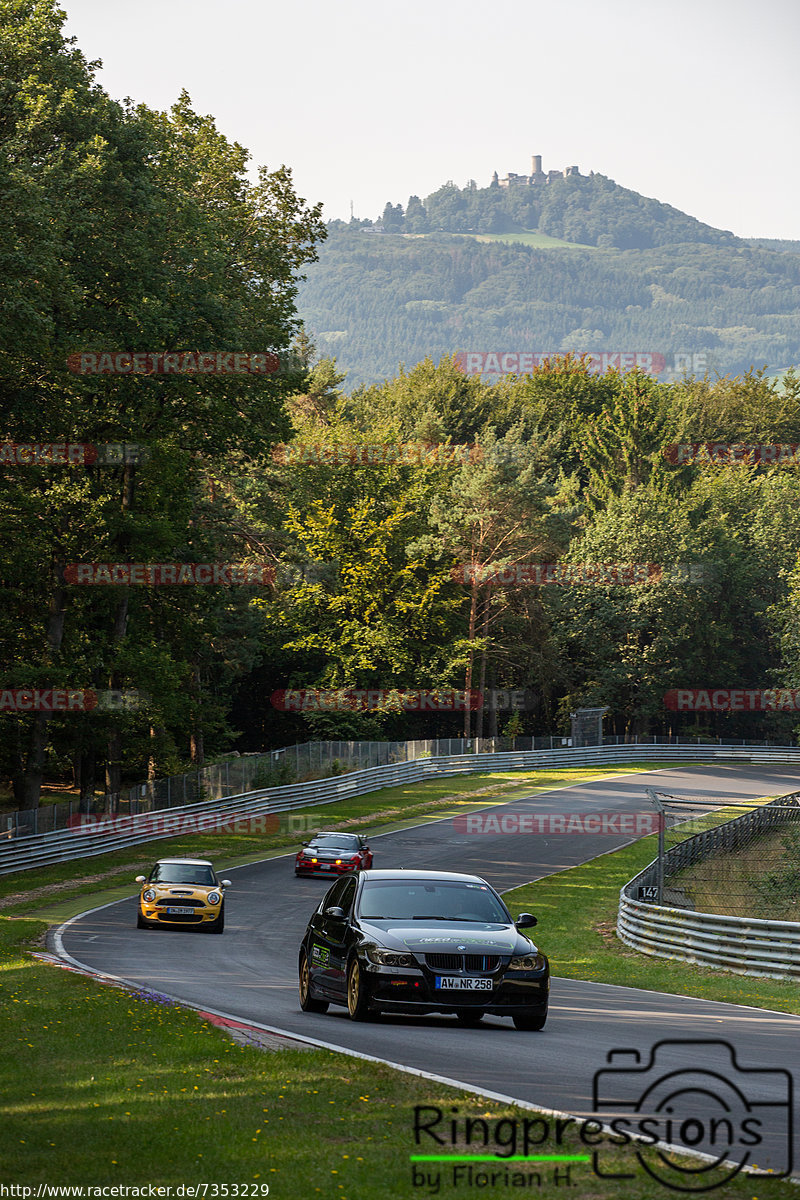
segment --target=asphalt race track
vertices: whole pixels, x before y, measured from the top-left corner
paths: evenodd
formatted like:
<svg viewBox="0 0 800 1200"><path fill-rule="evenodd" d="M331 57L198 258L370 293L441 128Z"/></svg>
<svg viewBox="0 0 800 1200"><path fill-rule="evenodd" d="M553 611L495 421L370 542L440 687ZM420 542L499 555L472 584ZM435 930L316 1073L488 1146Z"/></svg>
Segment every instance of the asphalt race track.
<svg viewBox="0 0 800 1200"><path fill-rule="evenodd" d="M83 965L200 1006L400 1064L549 1109L579 1115L591 1112L593 1074L606 1066L609 1050L636 1049L645 1065L657 1040L724 1039L733 1045L741 1069L784 1070L800 1065L800 1017L614 986L553 978L549 1021L543 1033L517 1032L509 1020L487 1016L478 1028L462 1028L451 1017L385 1018L365 1024L350 1021L344 1009L332 1008L327 1015L303 1014L298 1005L296 952L308 918L329 884L325 879L294 879L292 856L226 871L234 883L226 899L226 929L219 938L191 930L136 930L136 899L122 901L72 921L61 934L65 952ZM456 832L449 820L371 838L376 866L452 870L481 874L501 891L587 860L630 840L629 836L579 835L471 834ZM740 799L779 794L800 788L800 771L792 767L717 765L674 768L586 783L517 801L492 812L650 812L644 791L647 785L679 794ZM786 1076L743 1074L741 1088L750 1103L777 1103L765 1125L770 1132L756 1159L759 1166L785 1170L791 1116L785 1106ZM698 1066L706 1052L690 1047L676 1052L681 1066ZM558 947L549 943L546 923L535 930L536 940L557 965ZM159 854L156 846L143 849L142 870ZM713 1051L708 1051L708 1069L722 1070Z"/></svg>

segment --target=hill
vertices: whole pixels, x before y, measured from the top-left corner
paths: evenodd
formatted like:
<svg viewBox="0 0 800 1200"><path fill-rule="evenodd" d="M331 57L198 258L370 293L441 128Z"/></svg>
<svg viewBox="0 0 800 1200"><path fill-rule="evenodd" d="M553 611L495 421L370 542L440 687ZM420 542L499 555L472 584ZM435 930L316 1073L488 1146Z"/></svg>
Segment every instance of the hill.
<svg viewBox="0 0 800 1200"><path fill-rule="evenodd" d="M412 195L406 206L387 204L380 224L385 232L419 234L438 232L489 234L531 230L571 243L607 248L642 249L689 242L716 245L734 245L740 241L730 232L713 228L656 199L647 198L600 174L580 175L575 168L568 168L569 174L539 172L529 177L506 177L503 187L497 179L487 188L478 188L474 181L461 190L450 181L423 201Z"/></svg>
<svg viewBox="0 0 800 1200"><path fill-rule="evenodd" d="M348 374L347 388L393 375L401 362L410 367L427 357L469 350L535 352L646 352L664 364L660 377L666 380L691 372L739 373L763 365L775 374L800 361L800 242L740 238L701 222L669 205L626 189L601 174L579 175L577 167L545 175L535 157L531 176L495 177L489 187L444 185L422 201L413 194L406 205L387 203L381 219L329 223L329 236L299 293L299 310L321 353L335 356Z"/></svg>
<svg viewBox="0 0 800 1200"><path fill-rule="evenodd" d="M736 245L685 243L642 250L544 249L446 234L412 237L333 229L299 294L299 310L321 353L336 356L339 366L348 372L347 389L394 375L400 362L410 367L430 355L434 359L459 351L638 351L661 355L665 361L664 380L690 372L738 373L766 364L773 373L800 361L800 254Z"/></svg>

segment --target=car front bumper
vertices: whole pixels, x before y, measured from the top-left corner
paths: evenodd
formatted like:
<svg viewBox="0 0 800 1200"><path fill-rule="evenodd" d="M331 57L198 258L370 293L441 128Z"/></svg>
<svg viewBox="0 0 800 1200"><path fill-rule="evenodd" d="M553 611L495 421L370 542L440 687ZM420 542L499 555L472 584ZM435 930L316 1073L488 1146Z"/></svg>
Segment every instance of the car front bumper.
<svg viewBox="0 0 800 1200"><path fill-rule="evenodd" d="M168 913L165 907L154 903L150 904L141 903L140 910L143 918L153 923L169 925L191 925L198 926L216 921L220 915L220 906L214 907L197 908L190 914L180 914Z"/></svg>
<svg viewBox="0 0 800 1200"><path fill-rule="evenodd" d="M496 974L490 977L493 985L491 990L469 990L437 988L435 984L436 975L427 969L423 971L407 971L400 968L383 968L366 961L364 977L371 1007L377 1011L405 1013L455 1013L471 1011L480 1011L497 1015L510 1015L528 1013L543 1015L547 1010L550 980L549 973L515 973L511 975Z"/></svg>
<svg viewBox="0 0 800 1200"><path fill-rule="evenodd" d="M308 876L331 877L344 874L354 873L360 869L360 864L332 864L322 867L318 865L308 864L295 864L295 874Z"/></svg>

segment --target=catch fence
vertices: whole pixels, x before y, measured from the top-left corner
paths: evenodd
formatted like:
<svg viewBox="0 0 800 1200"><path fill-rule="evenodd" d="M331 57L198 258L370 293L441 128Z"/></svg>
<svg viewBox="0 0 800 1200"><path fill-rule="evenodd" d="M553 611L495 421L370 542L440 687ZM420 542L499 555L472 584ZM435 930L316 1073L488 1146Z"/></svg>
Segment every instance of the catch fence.
<svg viewBox="0 0 800 1200"><path fill-rule="evenodd" d="M0 813L0 837L34 835L69 829L77 814L130 816L229 798L265 788L338 776L367 769L433 757L539 751L572 751L571 739L560 734L511 738L429 739L387 741L315 741L285 747L258 754L233 755L220 762L179 775L141 782L114 793L99 794L90 799L40 803L39 808ZM631 747L692 745L709 749L726 745L800 752L797 747L777 747L768 742L738 740L724 743L719 739L688 739L610 736L603 739L603 747Z"/></svg>
<svg viewBox="0 0 800 1200"><path fill-rule="evenodd" d="M661 815L658 856L621 890L617 926L621 940L641 952L743 973L780 978L800 978L800 793L794 792L765 803L720 798L675 796L648 790L648 796Z"/></svg>

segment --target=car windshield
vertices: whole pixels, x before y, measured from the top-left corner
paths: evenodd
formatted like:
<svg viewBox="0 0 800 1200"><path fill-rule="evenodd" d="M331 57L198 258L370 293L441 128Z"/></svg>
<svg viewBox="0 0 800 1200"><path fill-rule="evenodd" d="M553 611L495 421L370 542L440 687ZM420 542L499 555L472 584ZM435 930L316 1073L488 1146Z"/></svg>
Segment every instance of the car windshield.
<svg viewBox="0 0 800 1200"><path fill-rule="evenodd" d="M213 869L209 865L195 864L157 863L151 872L148 882L155 883L193 884L204 886L215 886L216 880Z"/></svg>
<svg viewBox="0 0 800 1200"><path fill-rule="evenodd" d="M509 924L511 918L497 897L487 884L456 881L390 880L368 880L364 886L359 907L359 915L366 920L427 920L457 922L483 922Z"/></svg>
<svg viewBox="0 0 800 1200"><path fill-rule="evenodd" d="M332 833L330 834L322 834L315 836L310 844L314 847L352 849L359 849L359 843L358 838L354 835Z"/></svg>

